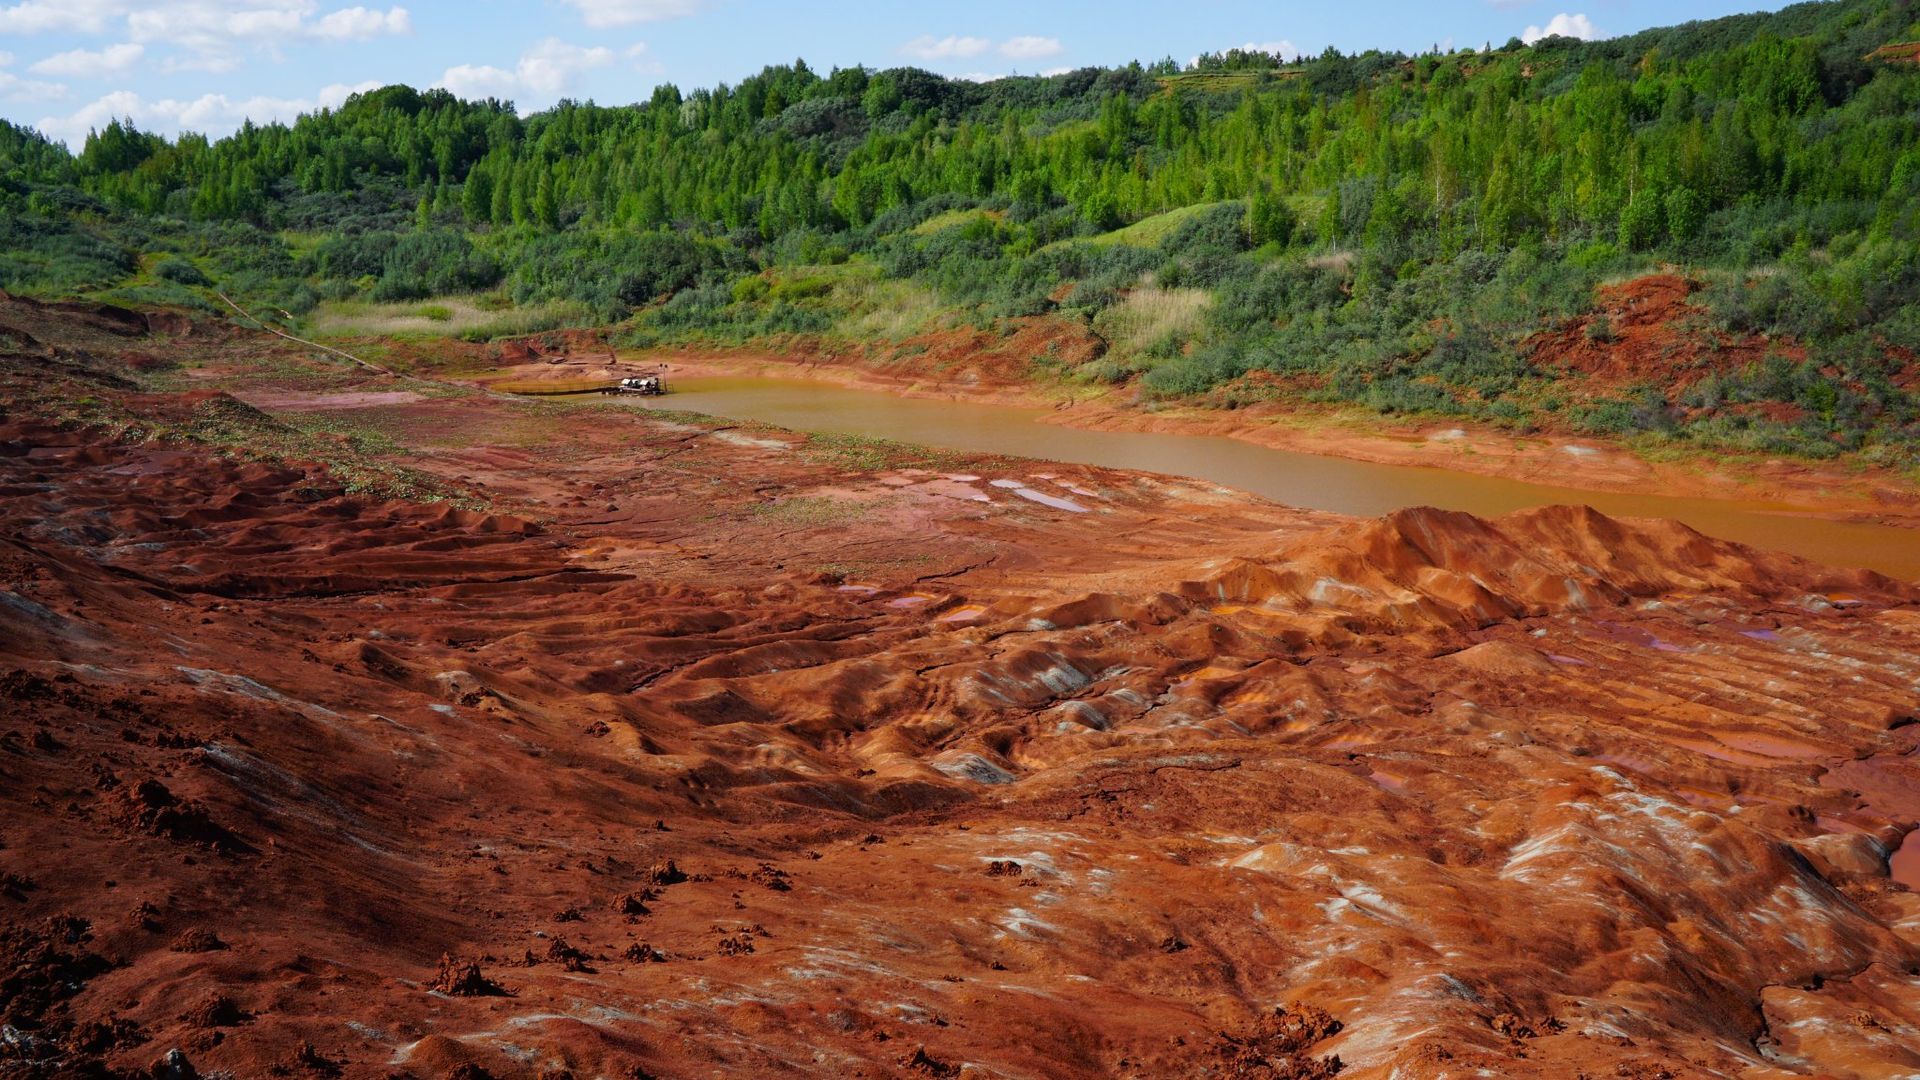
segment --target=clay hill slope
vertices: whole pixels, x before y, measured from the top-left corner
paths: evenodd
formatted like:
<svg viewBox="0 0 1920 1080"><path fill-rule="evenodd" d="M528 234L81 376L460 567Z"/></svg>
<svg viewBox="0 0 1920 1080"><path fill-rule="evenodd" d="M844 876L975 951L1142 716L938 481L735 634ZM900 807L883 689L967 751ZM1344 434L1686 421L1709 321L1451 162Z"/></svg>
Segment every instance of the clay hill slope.
<svg viewBox="0 0 1920 1080"><path fill-rule="evenodd" d="M1300 512L1161 477L841 443L701 418L504 401L327 369L262 343L140 339L200 391L130 381L113 358L75 344L3 361L0 485L0 1075L19 1076L1714 1077L1892 1077L1920 1068L1920 902L1888 859L1920 815L1920 589L1721 543L1680 527L1558 507L1489 520L1422 509L1365 522ZM257 446L352 422L389 440L329 468L216 450L178 435L244 428ZM402 460L460 504L389 498L365 478ZM276 402L277 421L227 394Z"/></svg>

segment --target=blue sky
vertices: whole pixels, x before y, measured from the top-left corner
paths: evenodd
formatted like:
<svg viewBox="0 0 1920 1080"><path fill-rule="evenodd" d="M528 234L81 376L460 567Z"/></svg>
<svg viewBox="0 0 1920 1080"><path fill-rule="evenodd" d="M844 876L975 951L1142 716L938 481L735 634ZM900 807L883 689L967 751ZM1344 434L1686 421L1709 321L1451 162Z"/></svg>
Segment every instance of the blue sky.
<svg viewBox="0 0 1920 1080"><path fill-rule="evenodd" d="M0 0L0 115L76 145L112 116L129 117L146 130L226 134L243 119L288 120L317 106L337 104L354 90L396 82L509 98L527 112L566 96L614 104L643 99L658 82L671 81L685 89L738 79L766 65L803 57L822 74L834 66L918 66L947 74L983 78L1196 54L1244 45L1315 54L1322 49L1473 47L1551 30L1588 38L1780 5L1759 0L1354 0L1339 4L1245 0L1099 0L924 2L765 0L416 0L403 5L329 0Z"/></svg>

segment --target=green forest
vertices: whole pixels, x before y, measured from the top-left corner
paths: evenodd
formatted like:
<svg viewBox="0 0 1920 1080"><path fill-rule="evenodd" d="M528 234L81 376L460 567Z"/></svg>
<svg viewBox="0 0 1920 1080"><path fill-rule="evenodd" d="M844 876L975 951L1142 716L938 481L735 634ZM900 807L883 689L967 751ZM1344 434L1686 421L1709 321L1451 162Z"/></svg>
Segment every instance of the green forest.
<svg viewBox="0 0 1920 1080"><path fill-rule="evenodd" d="M1192 398L1229 408L1264 395L1756 453L1836 457L1920 469L1920 67L1914 63L1920 16L1915 0L1837 0L1587 42L1555 38L1417 55L1333 52L1295 62L1250 52L971 84L912 69L771 67L735 85L688 91L665 85L632 106L569 102L523 117L511 105L392 85L288 124L170 140L115 121L77 152L0 122L0 289L228 314L217 290L272 318L318 332L379 314L413 315L474 340L574 326L607 327L623 345L817 339L900 343L937 326L1001 327L1032 317L1077 321L1107 343L1098 359L1068 367L1036 355L1033 378L1136 386L1142 402ZM1697 282L1679 359L1638 379L1595 381L1550 365L1526 342L1577 317L1595 343L1615 332L1595 311L1597 289L1666 268ZM1714 359L1732 341L1765 343L1736 365Z"/></svg>

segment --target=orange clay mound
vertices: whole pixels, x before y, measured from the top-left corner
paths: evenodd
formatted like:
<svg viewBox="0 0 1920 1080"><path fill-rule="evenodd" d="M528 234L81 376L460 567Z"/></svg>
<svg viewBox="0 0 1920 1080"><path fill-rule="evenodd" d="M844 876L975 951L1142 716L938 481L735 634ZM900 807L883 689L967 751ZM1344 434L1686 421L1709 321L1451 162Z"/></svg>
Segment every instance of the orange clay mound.
<svg viewBox="0 0 1920 1080"><path fill-rule="evenodd" d="M1417 508L1369 522L1305 513L1178 480L1086 467L891 451L853 461L801 435L691 418L457 396L374 398L354 415L391 433L406 464L489 504L385 500L316 465L260 462L65 419L36 404L66 368L0 370L0 694L0 1076L695 1077L1891 1077L1920 1069L1920 869L1899 848L1920 811L1920 589L1718 542L1679 526L1554 507L1490 520ZM154 426L201 401L86 385ZM379 379L327 391L394 390Z"/></svg>

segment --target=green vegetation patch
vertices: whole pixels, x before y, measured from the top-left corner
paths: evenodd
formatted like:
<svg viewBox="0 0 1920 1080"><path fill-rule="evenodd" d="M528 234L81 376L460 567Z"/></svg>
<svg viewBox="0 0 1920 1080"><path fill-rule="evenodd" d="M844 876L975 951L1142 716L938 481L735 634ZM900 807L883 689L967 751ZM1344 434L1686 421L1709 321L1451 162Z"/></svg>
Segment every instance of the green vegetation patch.
<svg viewBox="0 0 1920 1080"><path fill-rule="evenodd" d="M889 471L907 468L952 469L960 467L971 459L959 453L892 440L851 434L818 433L808 435L799 452L804 459L837 468L865 472Z"/></svg>
<svg viewBox="0 0 1920 1080"><path fill-rule="evenodd" d="M874 509L870 501L827 496L795 496L752 506L751 513L755 518L765 521L809 527L826 527L850 524L870 516Z"/></svg>

